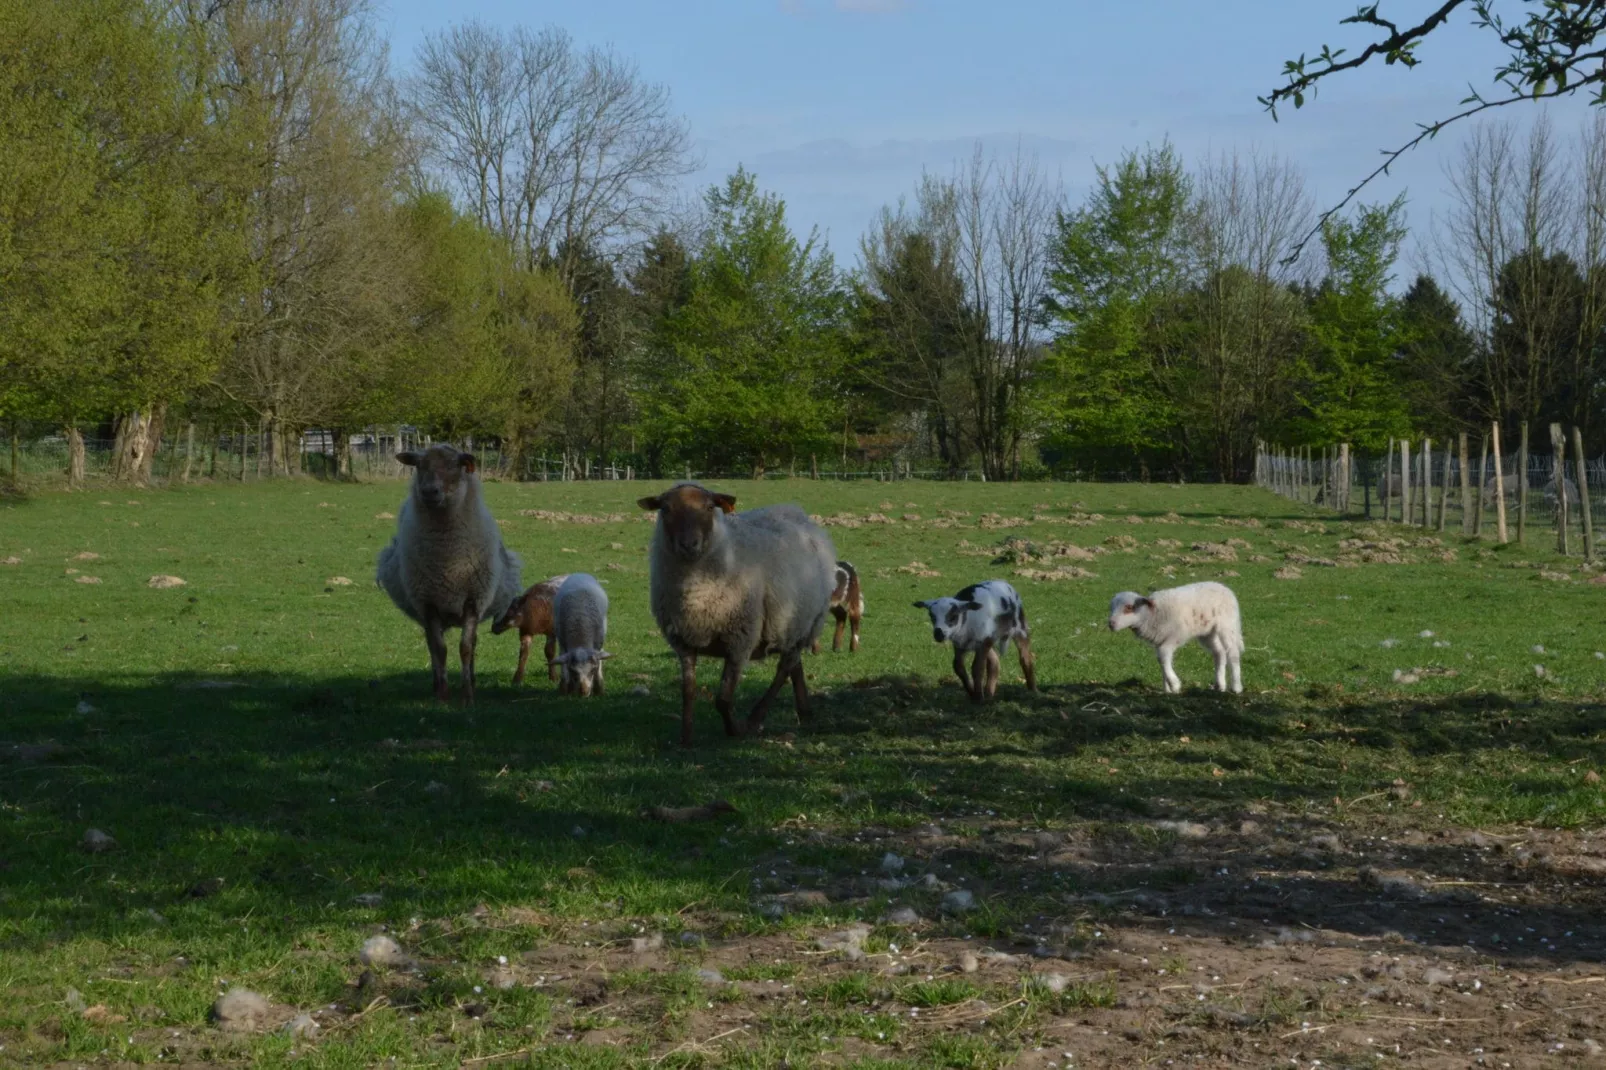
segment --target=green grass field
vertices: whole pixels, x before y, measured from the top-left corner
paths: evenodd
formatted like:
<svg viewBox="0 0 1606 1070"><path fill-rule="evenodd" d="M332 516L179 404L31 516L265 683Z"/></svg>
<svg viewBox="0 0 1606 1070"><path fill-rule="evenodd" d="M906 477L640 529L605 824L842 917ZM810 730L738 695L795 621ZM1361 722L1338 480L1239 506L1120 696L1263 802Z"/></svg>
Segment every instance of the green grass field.
<svg viewBox="0 0 1606 1070"><path fill-rule="evenodd" d="M1504 1043L1519 1061L1601 1030L1518 983L1527 971L1599 974L1606 815L1601 590L1587 566L1549 554L1542 529L1526 549L1320 515L1250 488L1084 485L720 483L746 507L791 499L829 518L839 554L860 568L867 602L862 651L808 658L817 716L800 727L784 690L762 740L728 741L705 698L693 749L679 748L676 666L647 613L645 547L652 529L632 503L664 484L488 485L487 495L530 581L561 571L593 571L611 590L607 697L561 700L540 671L512 690L516 638L480 633L480 702L471 710L432 701L423 638L371 582L405 486L286 483L44 494L0 503L0 955L0 1066L141 1063L332 1066L859 1066L1286 1065L1289 1057L1371 1067L1419 1022L1463 1018L1440 1055ZM1165 697L1151 649L1103 627L1112 593L1222 576L1239 593L1247 643L1242 697L1209 693L1210 658L1195 646L1177 657L1188 692ZM1041 693L1025 693L1013 659L990 706L966 701L914 601L997 576L1018 586L1031 618ZM231 987L250 987L273 1004L257 1029L233 1032L207 1020L214 999ZM1465 985L1366 974L1378 952L1407 963L1443 962ZM712 821L665 825L639 811L721 798L737 809ZM365 971L357 949L378 931L391 933L417 965ZM764 662L743 681L744 708L770 679ZM290 1037L279 1024L312 1013L319 1035ZM862 920L847 952L818 943ZM89 828L114 837L114 850L85 850ZM1606 987L1583 980L1572 995L1602 999ZM182 576L185 586L153 590L154 575Z"/></svg>

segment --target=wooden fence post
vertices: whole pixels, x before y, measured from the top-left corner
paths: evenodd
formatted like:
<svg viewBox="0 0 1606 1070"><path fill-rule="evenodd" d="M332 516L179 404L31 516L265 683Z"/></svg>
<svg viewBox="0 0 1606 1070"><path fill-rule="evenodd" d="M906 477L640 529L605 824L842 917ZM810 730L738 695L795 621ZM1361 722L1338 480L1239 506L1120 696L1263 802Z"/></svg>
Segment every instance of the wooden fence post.
<svg viewBox="0 0 1606 1070"><path fill-rule="evenodd" d="M1468 435L1464 432L1459 434L1458 445L1460 472L1462 520L1462 531L1464 535L1471 533L1471 513L1469 493L1469 487L1470 483L1468 467L1469 460Z"/></svg>
<svg viewBox="0 0 1606 1070"><path fill-rule="evenodd" d="M1476 491L1475 508L1473 523L1473 536L1481 537L1484 491L1488 474L1487 469L1487 463L1490 446L1489 435L1486 433L1481 435L1480 459Z"/></svg>
<svg viewBox="0 0 1606 1070"><path fill-rule="evenodd" d="M1565 467L1566 459L1566 440L1560 422L1552 422L1549 429L1554 461L1554 479L1557 490L1557 548L1564 557L1569 554L1568 511L1569 504L1566 489Z"/></svg>
<svg viewBox="0 0 1606 1070"><path fill-rule="evenodd" d="M1517 540L1519 545L1525 545L1527 513L1528 479L1529 433L1528 423L1524 420L1520 425L1520 442L1518 460L1518 499Z"/></svg>
<svg viewBox="0 0 1606 1070"><path fill-rule="evenodd" d="M1400 521L1402 525L1408 525L1411 521L1412 512L1411 505L1411 484L1410 475L1411 461L1409 440L1402 438L1400 442L1400 476L1401 508Z"/></svg>
<svg viewBox="0 0 1606 1070"><path fill-rule="evenodd" d="M1351 487L1350 468L1350 444L1341 442L1339 449L1338 475L1340 486L1339 491L1340 511L1346 514L1349 512L1349 503Z"/></svg>
<svg viewBox="0 0 1606 1070"><path fill-rule="evenodd" d="M1444 464L1441 485L1437 530L1442 534L1446 529L1448 505L1451 485L1452 451L1447 441L1444 453Z"/></svg>
<svg viewBox="0 0 1606 1070"><path fill-rule="evenodd" d="M1432 468L1433 458L1432 442L1431 438L1424 438L1424 493L1426 500L1424 514L1424 527L1428 529L1433 528L1435 523L1432 492L1435 484Z"/></svg>
<svg viewBox="0 0 1606 1070"><path fill-rule="evenodd" d="M1592 563L1594 549L1592 529L1592 518L1583 442L1580 430L1575 426L1572 431L1573 450L1578 474L1577 487L1579 495L1583 536L1583 549L1585 560Z"/></svg>
<svg viewBox="0 0 1606 1070"><path fill-rule="evenodd" d="M1503 464L1501 459L1499 422L1494 422L1491 429L1492 445L1495 462L1494 472L1495 482L1497 537L1500 544L1505 544L1509 541L1506 509L1504 497L1504 483Z"/></svg>

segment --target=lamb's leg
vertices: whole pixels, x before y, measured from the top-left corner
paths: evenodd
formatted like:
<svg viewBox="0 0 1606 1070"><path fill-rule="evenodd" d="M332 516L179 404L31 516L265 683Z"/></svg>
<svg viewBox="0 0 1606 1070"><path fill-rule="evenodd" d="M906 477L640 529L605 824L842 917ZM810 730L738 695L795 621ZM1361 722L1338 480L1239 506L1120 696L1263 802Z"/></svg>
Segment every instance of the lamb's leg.
<svg viewBox="0 0 1606 1070"><path fill-rule="evenodd" d="M693 709L696 695L696 670L697 658L696 654L682 654L680 658L683 705L682 704L681 745L690 746L692 742Z"/></svg>
<svg viewBox="0 0 1606 1070"><path fill-rule="evenodd" d="M996 647L989 644L986 655L987 690L986 694L989 699L995 697L1000 677L1001 667L1001 657Z"/></svg>
<svg viewBox="0 0 1606 1070"><path fill-rule="evenodd" d="M842 637L847 621L847 613L841 606L832 608L832 613L835 619L835 627L832 646L833 653L840 651Z"/></svg>
<svg viewBox="0 0 1606 1070"><path fill-rule="evenodd" d="M734 695L745 667L745 662L729 656L725 661L719 689L715 698L715 705L722 718L727 736L735 737L741 735L734 718Z"/></svg>
<svg viewBox="0 0 1606 1070"><path fill-rule="evenodd" d="M795 703L800 723L808 721L812 718L804 668L800 657L794 663L791 673L793 685Z"/></svg>
<svg viewBox="0 0 1606 1070"><path fill-rule="evenodd" d="M954 653L953 668L967 695L973 699L977 697L965 665L965 653L956 647Z"/></svg>
<svg viewBox="0 0 1606 1070"><path fill-rule="evenodd" d="M1173 667L1173 659L1176 647L1172 644L1162 644L1156 648L1157 655L1162 671L1165 693L1181 693L1181 682Z"/></svg>
<svg viewBox="0 0 1606 1070"><path fill-rule="evenodd" d="M446 674L446 646L443 634L443 622L434 613L426 613L424 623L425 637L430 656L432 673L433 688L436 699L443 702L449 701L449 692Z"/></svg>
<svg viewBox="0 0 1606 1070"><path fill-rule="evenodd" d="M520 651L516 671L512 679L512 685L517 686L523 682L530 650L533 643L533 636L521 633L519 640Z"/></svg>
<svg viewBox="0 0 1606 1070"><path fill-rule="evenodd" d="M1227 650L1225 642L1219 636L1212 634L1200 638L1200 644L1213 655L1215 670L1215 686L1218 691L1225 692L1227 688Z"/></svg>
<svg viewBox="0 0 1606 1070"><path fill-rule="evenodd" d="M990 644L985 644L974 653L971 666L971 678L973 686L971 697L973 701L981 702L987 698L988 668L988 655L991 649Z"/></svg>
<svg viewBox="0 0 1606 1070"><path fill-rule="evenodd" d="M475 655L477 639L478 613L472 606L465 610L462 621L459 647L464 704L469 707L475 704Z"/></svg>
<svg viewBox="0 0 1606 1070"><path fill-rule="evenodd" d="M548 665L549 681L556 681L559 677L559 668L552 663L556 647L555 635L546 635L544 646L544 655Z"/></svg>
<svg viewBox="0 0 1606 1070"><path fill-rule="evenodd" d="M1241 647L1234 644L1228 646L1227 651L1229 662L1231 678L1231 689L1234 694L1242 693L1241 668Z"/></svg>
<svg viewBox="0 0 1606 1070"><path fill-rule="evenodd" d="M746 734L755 735L761 733L768 709L783 684L791 674L794 661L801 664L797 654L783 654L778 657L777 670L771 683L750 712L746 722Z"/></svg>
<svg viewBox="0 0 1606 1070"><path fill-rule="evenodd" d="M851 632L850 645L850 653L855 653L859 647L860 643L860 622L863 615L856 612L849 615L849 619Z"/></svg>
<svg viewBox="0 0 1606 1070"><path fill-rule="evenodd" d="M1037 691L1035 679L1035 658L1030 646L1030 639L1028 635L1022 634L1015 637L1020 663L1028 691Z"/></svg>

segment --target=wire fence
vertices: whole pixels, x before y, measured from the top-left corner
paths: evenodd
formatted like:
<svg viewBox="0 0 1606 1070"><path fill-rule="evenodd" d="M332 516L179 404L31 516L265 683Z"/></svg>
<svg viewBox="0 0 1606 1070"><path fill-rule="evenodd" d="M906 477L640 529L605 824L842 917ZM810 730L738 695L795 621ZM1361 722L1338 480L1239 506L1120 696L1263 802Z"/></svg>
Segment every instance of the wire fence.
<svg viewBox="0 0 1606 1070"><path fill-rule="evenodd" d="M1594 555L1593 517L1606 511L1606 458L1585 458L1578 429L1566 434L1555 424L1543 450L1530 444L1523 425L1518 450L1502 453L1498 426L1474 444L1467 434L1446 445L1427 440L1395 440L1381 454L1361 455L1345 445L1287 450L1264 444L1257 450L1254 483L1286 498L1337 512L1436 530L1525 542L1536 532L1546 531L1561 552Z"/></svg>

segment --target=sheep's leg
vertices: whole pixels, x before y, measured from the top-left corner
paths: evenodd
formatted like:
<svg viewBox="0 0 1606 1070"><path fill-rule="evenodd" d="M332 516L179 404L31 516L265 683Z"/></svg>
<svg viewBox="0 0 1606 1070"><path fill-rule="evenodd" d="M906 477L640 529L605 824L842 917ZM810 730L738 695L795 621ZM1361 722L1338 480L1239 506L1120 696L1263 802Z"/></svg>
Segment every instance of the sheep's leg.
<svg viewBox="0 0 1606 1070"><path fill-rule="evenodd" d="M472 606L464 611L461 629L461 635L459 648L462 680L463 698L465 706L473 706L475 698L475 654L477 639L478 613Z"/></svg>
<svg viewBox="0 0 1606 1070"><path fill-rule="evenodd" d="M696 674L697 654L682 654L680 658L682 691L681 742L682 746L690 746L692 742L693 709L696 695Z"/></svg>
<svg viewBox="0 0 1606 1070"><path fill-rule="evenodd" d="M734 719L734 695L745 667L745 662L729 656L725 661L719 689L715 698L715 705L722 718L727 736L735 737L744 734L738 728Z"/></svg>
<svg viewBox="0 0 1606 1070"><path fill-rule="evenodd" d="M1000 677L1001 667L1001 657L996 647L989 645L986 652L987 695L989 699L995 697Z"/></svg>
<svg viewBox="0 0 1606 1070"><path fill-rule="evenodd" d="M990 649L990 643L976 650L972 660L971 669L971 677L973 688L971 696L974 702L983 702L987 696L988 670L988 656Z"/></svg>
<svg viewBox="0 0 1606 1070"><path fill-rule="evenodd" d="M1031 650L1029 636L1023 634L1015 637L1020 663L1028 691L1037 691L1035 679L1035 658Z"/></svg>
<svg viewBox="0 0 1606 1070"><path fill-rule="evenodd" d="M555 635L549 635L545 637L544 650L544 655L548 665L549 681L556 681L559 677L559 668L552 663L556 647Z"/></svg>
<svg viewBox="0 0 1606 1070"><path fill-rule="evenodd" d="M953 668L968 696L974 699L978 697L965 667L965 652L955 648L953 662Z"/></svg>
<svg viewBox="0 0 1606 1070"><path fill-rule="evenodd" d="M443 634L443 622L433 613L425 615L424 625L425 639L430 654L433 688L436 699L443 702L449 701L449 692L446 673L446 646Z"/></svg>
<svg viewBox="0 0 1606 1070"><path fill-rule="evenodd" d="M1228 647L1227 654L1229 661L1231 680L1231 689L1234 694L1242 693L1241 668L1241 650L1239 646L1233 645Z"/></svg>
<svg viewBox="0 0 1606 1070"><path fill-rule="evenodd" d="M599 662L596 669L596 676L594 688L594 694L600 697L605 693L603 665Z"/></svg>
<svg viewBox="0 0 1606 1070"><path fill-rule="evenodd" d="M860 643L860 622L863 615L856 613L849 615L849 620L851 632L850 645L850 653L855 653L859 647Z"/></svg>
<svg viewBox="0 0 1606 1070"><path fill-rule="evenodd" d="M746 733L752 735L761 733L768 709L783 684L791 674L793 662L801 663L796 654L785 654L778 657L777 670L771 683L752 709L746 721Z"/></svg>
<svg viewBox="0 0 1606 1070"><path fill-rule="evenodd" d="M806 682L805 674L801 658L797 658L790 673L793 684L795 703L800 723L811 720L812 716Z"/></svg>
<svg viewBox="0 0 1606 1070"><path fill-rule="evenodd" d="M1218 636L1213 634L1200 638L1201 645L1211 653L1214 659L1215 673L1214 677L1216 690L1223 692L1227 691L1227 670L1228 660L1226 643Z"/></svg>
<svg viewBox="0 0 1606 1070"><path fill-rule="evenodd" d="M835 621L835 627L832 646L833 652L839 652L841 648L841 641L847 621L847 614L841 607L837 607L832 610Z"/></svg>
<svg viewBox="0 0 1606 1070"><path fill-rule="evenodd" d="M820 642L818 637L811 642L810 653L817 655L820 651Z"/></svg>
<svg viewBox="0 0 1606 1070"><path fill-rule="evenodd" d="M533 640L532 635L521 634L519 639L520 651L516 671L511 681L514 686L520 685L525 677L526 666Z"/></svg>
<svg viewBox="0 0 1606 1070"><path fill-rule="evenodd" d="M1164 689L1166 693L1181 693L1181 682L1173 667L1173 659L1176 647L1172 644L1161 644L1157 649L1157 655L1162 671L1164 683Z"/></svg>

